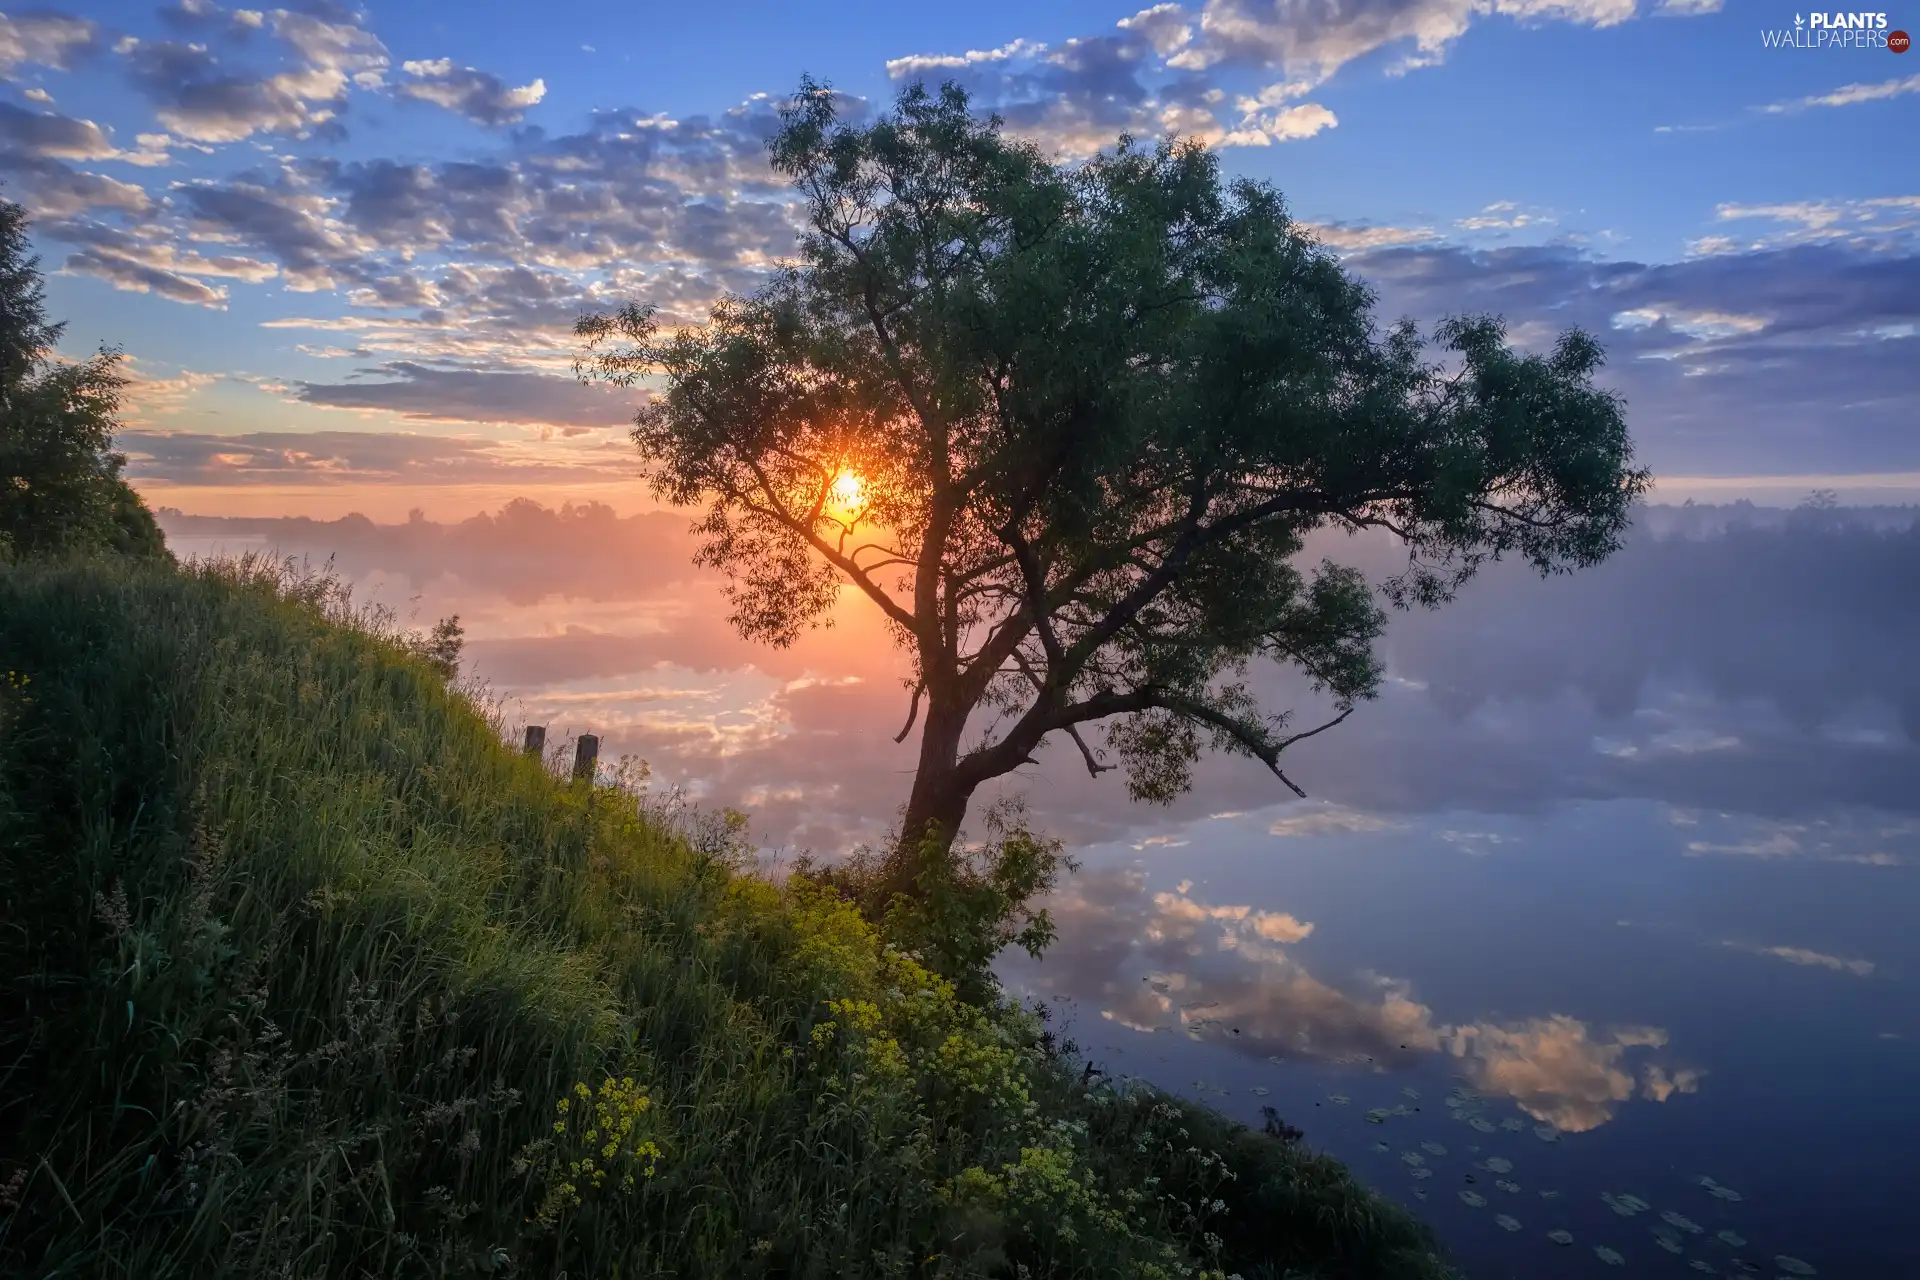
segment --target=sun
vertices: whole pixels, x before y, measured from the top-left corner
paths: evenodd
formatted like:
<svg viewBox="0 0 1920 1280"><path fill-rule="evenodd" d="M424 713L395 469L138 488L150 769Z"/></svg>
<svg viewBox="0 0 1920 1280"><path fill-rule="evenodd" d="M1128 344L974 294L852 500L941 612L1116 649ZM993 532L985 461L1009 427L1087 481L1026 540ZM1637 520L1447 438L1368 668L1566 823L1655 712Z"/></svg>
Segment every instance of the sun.
<svg viewBox="0 0 1920 1280"><path fill-rule="evenodd" d="M865 486L859 475L850 468L843 468L833 480L830 490L830 502L835 509L849 513L857 512L865 503Z"/></svg>

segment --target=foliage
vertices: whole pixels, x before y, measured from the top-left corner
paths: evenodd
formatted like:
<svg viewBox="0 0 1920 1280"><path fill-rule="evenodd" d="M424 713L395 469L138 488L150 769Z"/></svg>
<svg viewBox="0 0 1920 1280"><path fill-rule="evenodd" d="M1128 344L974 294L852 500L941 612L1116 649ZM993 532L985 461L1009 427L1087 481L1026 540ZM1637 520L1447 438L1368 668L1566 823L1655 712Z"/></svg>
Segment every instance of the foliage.
<svg viewBox="0 0 1920 1280"><path fill-rule="evenodd" d="M724 299L705 325L665 333L645 305L580 320L580 375L620 383L659 380L632 433L659 496L701 510L702 560L727 572L738 630L780 646L823 619L845 583L881 609L915 666L908 730L926 703L917 773L899 834L904 848L944 850L979 784L1023 765L1049 737L1069 737L1092 773L1123 766L1134 798L1165 803L1187 788L1192 764L1208 745L1258 759L1281 779L1281 752L1316 729L1263 709L1248 690L1249 665L1262 658L1302 670L1340 718L1377 689L1382 615L1363 576L1339 563L1295 564L1313 529L1387 528L1408 544L1407 569L1382 585L1392 603L1437 605L1486 559L1515 553L1545 572L1594 563L1611 553L1648 475L1634 469L1620 402L1593 382L1603 353L1592 337L1571 331L1539 355L1513 349L1496 318L1454 317L1424 338L1410 321L1378 331L1370 291L1290 219L1279 193L1257 182L1223 182L1215 158L1196 144L1119 145L1079 166L1057 165L973 114L959 87L906 89L892 112L862 128L841 121L833 93L804 80L770 145L774 167L792 180L807 213L799 263L753 297ZM1080 733L1105 723L1105 753Z"/></svg>
<svg viewBox="0 0 1920 1280"><path fill-rule="evenodd" d="M56 362L51 354L65 326L47 321L38 259L29 255L25 213L19 205L0 200L0 556L76 550L108 550L131 555L165 555L164 540L150 512L120 476L126 459L112 449L116 417L127 381L119 369L120 354L105 348L83 362Z"/></svg>
<svg viewBox="0 0 1920 1280"><path fill-rule="evenodd" d="M34 1276L153 1277L549 1275L632 1276L1443 1276L1424 1232L1328 1161L1147 1090L1090 1085L1033 1014L1003 1003L971 1004L926 964L892 946L835 890L801 877L778 884L728 870L739 827L719 816L705 853L668 831L634 787L565 782L501 742L502 726L461 696L378 615L357 610L337 581L262 561L186 568L98 559L1 565L0 572L0 999L0 1257Z"/></svg>
<svg viewBox="0 0 1920 1280"><path fill-rule="evenodd" d="M802 858L794 873L835 888L881 926L885 936L955 983L964 999L981 1003L994 989L991 960L1011 945L1037 958L1056 935L1047 909L1033 905L1052 889L1061 873L1077 869L1059 841L1035 834L1026 823L1023 806L1007 799L990 810L985 819L988 839L974 846L961 842L949 856L933 856L892 839L830 864Z"/></svg>
<svg viewBox="0 0 1920 1280"><path fill-rule="evenodd" d="M464 632L457 614L439 620L431 632L411 639L408 645L447 680L452 681L458 676L460 659L464 646Z"/></svg>

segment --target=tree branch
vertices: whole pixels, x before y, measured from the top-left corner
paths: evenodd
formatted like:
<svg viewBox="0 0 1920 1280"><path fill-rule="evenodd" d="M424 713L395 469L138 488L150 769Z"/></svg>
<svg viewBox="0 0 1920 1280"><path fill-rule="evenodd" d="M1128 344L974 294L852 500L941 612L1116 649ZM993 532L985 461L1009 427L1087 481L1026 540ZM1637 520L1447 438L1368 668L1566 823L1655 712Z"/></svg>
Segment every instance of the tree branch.
<svg viewBox="0 0 1920 1280"><path fill-rule="evenodd" d="M915 614L899 605L859 566L785 509L764 472L757 463L749 461L749 465L766 500L764 504L754 501L753 496L736 485L728 485L728 496L741 503L748 511L774 521L802 538L836 568L843 572L893 620L913 634L919 635L918 619Z"/></svg>
<svg viewBox="0 0 1920 1280"><path fill-rule="evenodd" d="M894 741L898 743L904 742L916 721L921 697L925 687L924 679L915 683L912 694L909 713L907 720L901 731L895 736Z"/></svg>

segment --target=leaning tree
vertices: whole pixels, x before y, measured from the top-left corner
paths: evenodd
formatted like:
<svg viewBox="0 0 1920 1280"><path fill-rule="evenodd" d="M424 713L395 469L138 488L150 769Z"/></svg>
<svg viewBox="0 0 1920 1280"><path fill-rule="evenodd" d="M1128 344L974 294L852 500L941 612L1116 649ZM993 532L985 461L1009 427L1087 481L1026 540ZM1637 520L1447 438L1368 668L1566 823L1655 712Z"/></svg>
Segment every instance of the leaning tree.
<svg viewBox="0 0 1920 1280"><path fill-rule="evenodd" d="M1082 164L1057 164L973 113L959 87L906 89L890 114L862 128L841 121L831 92L806 79L770 144L774 168L794 181L806 216L799 261L753 297L720 301L705 325L668 332L642 304L579 320L581 376L656 386L632 433L658 496L703 510L701 560L728 575L733 624L746 636L782 646L822 619L846 583L877 606L913 662L906 735L920 721L919 762L902 822L901 848L944 856L978 787L1025 764L1052 734L1071 739L1092 773L1123 766L1133 798L1166 803L1185 790L1203 744L1255 757L1298 794L1281 767L1287 747L1340 721L1379 685L1382 613L1359 571L1328 561L1307 571L1295 561L1314 528L1387 529L1408 547L1407 567L1378 588L1396 606L1439 604L1485 559L1516 553L1546 572L1593 564L1613 552L1648 475L1636 469L1619 399L1592 382L1603 352L1588 334L1567 332L1543 355L1514 350L1497 318L1451 318L1425 342L1412 321L1376 329L1370 292L1295 222L1271 187L1221 179L1216 159L1198 144L1119 145ZM1298 668L1333 704L1332 720L1308 728L1255 702L1245 676L1259 657Z"/></svg>

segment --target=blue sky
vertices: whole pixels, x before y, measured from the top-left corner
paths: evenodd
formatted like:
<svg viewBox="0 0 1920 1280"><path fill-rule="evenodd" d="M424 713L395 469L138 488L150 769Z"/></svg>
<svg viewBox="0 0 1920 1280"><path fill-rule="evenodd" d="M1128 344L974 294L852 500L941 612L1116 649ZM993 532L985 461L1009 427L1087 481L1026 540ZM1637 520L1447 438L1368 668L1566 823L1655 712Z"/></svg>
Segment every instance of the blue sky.
<svg viewBox="0 0 1920 1280"><path fill-rule="evenodd" d="M955 78L1044 148L1069 161L1125 132L1207 138L1230 171L1269 180L1380 293L1382 319L1497 309L1525 345L1575 323L1602 333L1641 449L1668 494L1791 496L1818 482L1857 497L1920 496L1920 168L1920 59L1857 36L1846 47L1767 48L1762 36L1808 16L1783 4L1704 0L1206 0L1139 11L1134 4L801 5L427 4L230 9L202 0L160 8L121 4L0 16L0 191L29 205L71 350L119 344L138 375L124 444L150 497L189 510L463 514L514 493L590 495L641 508L619 400L567 377L567 327L580 310L640 298L692 323L721 290L747 290L793 245L793 215L762 159L776 101L805 71L835 84L854 113L879 109L908 80ZM1887 29L1920 28L1919 9L1886 13Z"/></svg>

